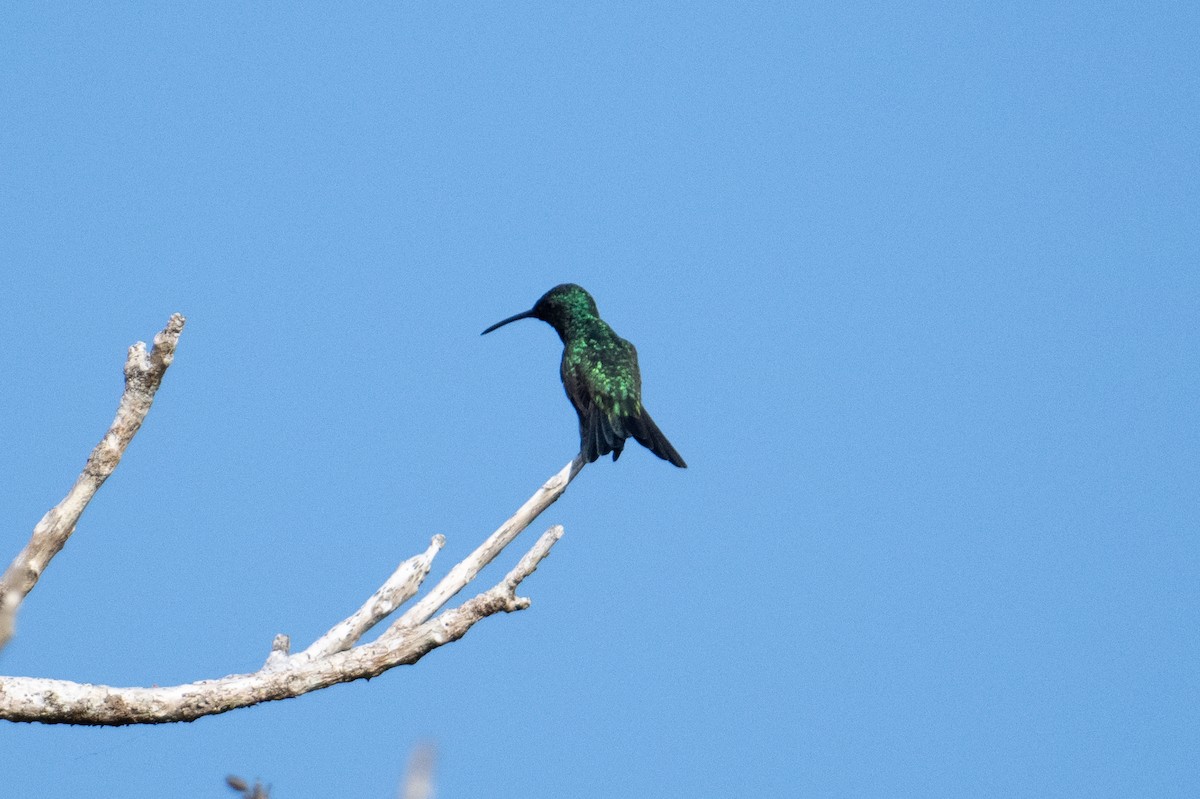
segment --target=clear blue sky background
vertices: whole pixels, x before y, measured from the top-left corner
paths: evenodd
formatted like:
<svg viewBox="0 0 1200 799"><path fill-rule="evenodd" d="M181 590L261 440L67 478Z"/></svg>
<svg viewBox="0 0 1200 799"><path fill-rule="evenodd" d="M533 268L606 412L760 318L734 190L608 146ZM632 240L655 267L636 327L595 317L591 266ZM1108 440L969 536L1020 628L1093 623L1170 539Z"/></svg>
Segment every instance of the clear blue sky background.
<svg viewBox="0 0 1200 799"><path fill-rule="evenodd" d="M0 656L0 672L126 685L179 683L257 668L278 631L306 646L438 532L449 537L439 575L575 454L575 419L558 383L559 342L549 327L529 321L482 339L478 332L568 279L590 288L607 320L640 350L647 405L692 468L678 471L634 445L619 462L591 465L529 535L561 522L567 536L525 588L531 610L482 622L464 640L375 680L182 725L107 730L0 724L5 796L228 797L227 772L270 781L277 797L391 797L413 744L436 741L440 797L1019 796L1197 796L1199 792L1198 313L1200 309L1200 17L1194 3L854 4L375 4L332 10L324 4L6 5L0 11L0 335L4 380L0 557L7 561L70 484L114 413L126 346L152 336L175 310L190 318L178 355L144 429L24 608L18 639Z"/></svg>

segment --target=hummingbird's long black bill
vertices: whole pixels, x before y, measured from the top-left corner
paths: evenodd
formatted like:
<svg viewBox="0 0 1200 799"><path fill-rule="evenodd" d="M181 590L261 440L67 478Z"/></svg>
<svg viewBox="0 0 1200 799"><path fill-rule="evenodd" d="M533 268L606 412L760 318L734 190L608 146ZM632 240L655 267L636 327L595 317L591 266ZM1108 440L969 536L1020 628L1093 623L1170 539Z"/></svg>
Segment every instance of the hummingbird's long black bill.
<svg viewBox="0 0 1200 799"><path fill-rule="evenodd" d="M534 318L534 311L531 309L503 320L489 327L482 332L481 335L485 335L503 326L515 321L528 318Z"/></svg>

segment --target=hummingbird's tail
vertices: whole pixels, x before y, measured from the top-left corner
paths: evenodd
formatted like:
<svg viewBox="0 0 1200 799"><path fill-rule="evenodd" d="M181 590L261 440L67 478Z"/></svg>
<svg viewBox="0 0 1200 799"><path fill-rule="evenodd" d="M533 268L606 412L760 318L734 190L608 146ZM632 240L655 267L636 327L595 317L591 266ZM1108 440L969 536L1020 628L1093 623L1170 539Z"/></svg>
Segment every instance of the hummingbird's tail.
<svg viewBox="0 0 1200 799"><path fill-rule="evenodd" d="M586 413L586 417L581 420L581 452L588 463L593 462L612 451L614 462L619 457L629 434L621 425L621 419L613 420L601 409L592 404Z"/></svg>
<svg viewBox="0 0 1200 799"><path fill-rule="evenodd" d="M587 462L592 462L611 452L614 462L621 456L626 438L631 436L657 456L681 468L687 468L686 463L662 433L647 412L642 408L637 416L628 415L613 418L593 404L586 412L580 426L581 442L581 452Z"/></svg>
<svg viewBox="0 0 1200 799"><path fill-rule="evenodd" d="M665 460L680 468L686 468L687 464L659 429L648 413L643 407L638 416L628 416L623 419L625 428L636 440L660 458Z"/></svg>

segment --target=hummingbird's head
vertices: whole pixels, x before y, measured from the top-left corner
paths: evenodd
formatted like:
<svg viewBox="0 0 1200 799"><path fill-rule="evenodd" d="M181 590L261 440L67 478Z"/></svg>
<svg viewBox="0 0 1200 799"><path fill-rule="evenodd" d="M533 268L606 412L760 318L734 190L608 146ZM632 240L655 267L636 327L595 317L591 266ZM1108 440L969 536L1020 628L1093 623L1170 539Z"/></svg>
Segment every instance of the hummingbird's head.
<svg viewBox="0 0 1200 799"><path fill-rule="evenodd" d="M534 306L532 312L534 316L558 328L560 324L574 318L599 316L596 305L590 294L579 285L567 283L556 286L541 297Z"/></svg>
<svg viewBox="0 0 1200 799"><path fill-rule="evenodd" d="M511 322L527 318L535 318L547 322L562 336L574 320L598 317L598 312L594 300L581 286L574 284L562 284L555 287L542 296L531 309L503 320L486 329L484 335Z"/></svg>

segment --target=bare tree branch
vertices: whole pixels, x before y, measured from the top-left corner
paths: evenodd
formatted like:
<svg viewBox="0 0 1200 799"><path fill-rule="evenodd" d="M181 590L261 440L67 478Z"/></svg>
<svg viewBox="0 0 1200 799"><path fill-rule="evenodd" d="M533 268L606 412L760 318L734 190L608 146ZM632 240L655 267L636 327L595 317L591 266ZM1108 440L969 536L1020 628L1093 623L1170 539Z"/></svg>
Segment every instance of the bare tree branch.
<svg viewBox="0 0 1200 799"><path fill-rule="evenodd" d="M389 637L401 634L403 630L417 625L427 620L464 587L534 520L547 508L556 501L584 464L582 457L578 456L549 480L508 520L502 525L469 556L454 567L444 579L419 602L403 614L382 637Z"/></svg>
<svg viewBox="0 0 1200 799"><path fill-rule="evenodd" d="M511 612L529 607L529 600L515 595L515 588L536 568L562 534L562 526L551 527L497 586L403 634L311 660L296 658L271 669L171 687L111 687L40 678L0 677L0 719L94 725L118 725L188 721L263 702L293 697L339 683L374 677L396 666L415 662L432 650L461 638L477 621L499 612Z"/></svg>
<svg viewBox="0 0 1200 799"><path fill-rule="evenodd" d="M172 361L186 319L178 313L172 316L164 329L155 336L152 349L148 354L145 343L139 341L130 348L124 370L125 388L113 423L89 457L82 473L64 499L39 521L29 542L13 561L0 579L0 650L9 641L14 631L16 613L24 599L34 587L50 561L64 546L72 534L81 515L99 488L115 469L128 445L144 421L165 373Z"/></svg>
<svg viewBox="0 0 1200 799"><path fill-rule="evenodd" d="M388 580L352 615L338 624L296 657L306 659L321 657L350 648L368 631L380 621L390 615L401 605L416 594L430 569L434 556L445 544L445 536L437 535L432 539L430 547L425 552L402 563Z"/></svg>
<svg viewBox="0 0 1200 799"><path fill-rule="evenodd" d="M117 725L187 721L263 702L293 697L339 683L373 677L399 665L413 663L434 649L461 638L478 621L496 613L525 609L530 600L516 595L517 586L536 569L562 535L561 525L545 532L500 583L449 611L442 608L563 492L584 464L578 457L547 482L505 523L395 624L372 643L359 644L366 633L416 595L445 539L436 535L425 552L403 562L356 612L337 624L305 650L292 656L288 635L277 635L260 671L169 687L112 687L30 677L0 677L0 720L97 725ZM126 389L112 428L93 453L83 474L69 495L39 523L32 540L0 580L9 620L52 556L61 549L91 497L115 467L130 439L143 421L174 352L184 321L177 313L155 340L154 350L148 354L141 342L132 348L126 366Z"/></svg>

